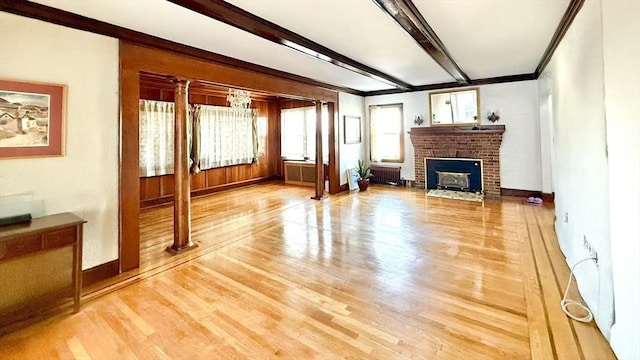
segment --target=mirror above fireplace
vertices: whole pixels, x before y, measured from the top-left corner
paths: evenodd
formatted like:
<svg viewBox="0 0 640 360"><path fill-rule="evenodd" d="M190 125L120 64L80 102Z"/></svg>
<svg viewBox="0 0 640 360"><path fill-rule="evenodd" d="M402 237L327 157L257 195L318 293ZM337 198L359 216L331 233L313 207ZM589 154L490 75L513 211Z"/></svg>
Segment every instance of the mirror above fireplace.
<svg viewBox="0 0 640 360"><path fill-rule="evenodd" d="M478 88L469 88L464 90L435 92L430 93L430 106L431 114L430 118L431 126L454 126L463 125L461 126L475 125L479 123L478 118L479 111Z"/></svg>

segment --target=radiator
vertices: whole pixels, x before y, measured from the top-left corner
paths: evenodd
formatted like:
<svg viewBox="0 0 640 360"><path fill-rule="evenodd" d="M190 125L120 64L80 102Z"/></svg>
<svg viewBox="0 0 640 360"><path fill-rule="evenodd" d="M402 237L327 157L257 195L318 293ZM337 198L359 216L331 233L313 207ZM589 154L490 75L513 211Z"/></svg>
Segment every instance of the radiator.
<svg viewBox="0 0 640 360"><path fill-rule="evenodd" d="M401 185L400 171L401 167L399 166L393 167L371 166L371 172L373 176L371 180L372 183L385 184L397 185Z"/></svg>

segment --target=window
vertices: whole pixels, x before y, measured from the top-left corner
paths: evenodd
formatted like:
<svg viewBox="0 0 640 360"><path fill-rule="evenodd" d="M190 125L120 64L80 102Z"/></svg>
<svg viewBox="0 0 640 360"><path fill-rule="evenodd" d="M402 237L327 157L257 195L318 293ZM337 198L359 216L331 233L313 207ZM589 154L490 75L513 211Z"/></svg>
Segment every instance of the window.
<svg viewBox="0 0 640 360"><path fill-rule="evenodd" d="M253 162L256 155L254 148L255 139L257 131L254 119L254 110L250 109L200 105L200 139L200 163L198 167L202 170L240 164L248 164Z"/></svg>
<svg viewBox="0 0 640 360"><path fill-rule="evenodd" d="M259 150L258 143L258 122L256 110L203 105L191 105L189 116L195 117L190 122L187 130L188 146L191 150L191 156L190 163L195 158L199 159L192 170L196 172L207 169L240 164L248 164L253 162ZM139 136L140 166L140 176L147 177L173 174L174 170L174 103L148 100L140 100L140 111L139 115L140 127ZM196 126L196 138L192 137L192 123ZM266 121L262 121L262 127L265 127Z"/></svg>
<svg viewBox="0 0 640 360"><path fill-rule="evenodd" d="M371 160L375 162L404 162L403 121L403 117L402 104L391 104L389 105L374 105L370 106L370 142Z"/></svg>
<svg viewBox="0 0 640 360"><path fill-rule="evenodd" d="M139 166L140 176L144 177L157 176L173 173L174 127L174 103L169 102L145 100L140 100L139 121Z"/></svg>
<svg viewBox="0 0 640 360"><path fill-rule="evenodd" d="M281 155L287 159L301 160L305 158L315 160L316 140L315 136L316 122L316 107L301 107L303 108L283 109L281 112ZM324 162L328 161L328 107L323 105L322 110L323 153Z"/></svg>

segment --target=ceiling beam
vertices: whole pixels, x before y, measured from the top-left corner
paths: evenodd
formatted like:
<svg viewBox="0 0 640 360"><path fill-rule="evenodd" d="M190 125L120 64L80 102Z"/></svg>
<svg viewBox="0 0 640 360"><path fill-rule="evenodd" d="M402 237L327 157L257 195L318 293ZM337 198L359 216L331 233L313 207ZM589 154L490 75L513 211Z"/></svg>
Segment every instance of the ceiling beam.
<svg viewBox="0 0 640 360"><path fill-rule="evenodd" d="M0 11L35 19L59 25L115 38L136 44L177 53L221 64L249 70L254 72L290 80L323 88L360 95L364 92L355 89L328 84L317 80L251 63L164 39L111 24L34 2L19 0L0 0Z"/></svg>
<svg viewBox="0 0 640 360"><path fill-rule="evenodd" d="M410 89L411 85L392 76L363 64L300 35L224 1L220 0L168 0L171 2L216 20L243 30L267 40L286 46L302 53L387 84L399 89L405 90Z"/></svg>
<svg viewBox="0 0 640 360"><path fill-rule="evenodd" d="M571 0L552 38L539 63L534 73L537 79L540 76L551 59L555 50L560 43L571 24L582 7L584 3L584 0Z"/></svg>
<svg viewBox="0 0 640 360"><path fill-rule="evenodd" d="M424 50L428 54L461 85L468 85L470 80L453 58L435 32L429 25L411 0L373 0L376 4L400 25Z"/></svg>

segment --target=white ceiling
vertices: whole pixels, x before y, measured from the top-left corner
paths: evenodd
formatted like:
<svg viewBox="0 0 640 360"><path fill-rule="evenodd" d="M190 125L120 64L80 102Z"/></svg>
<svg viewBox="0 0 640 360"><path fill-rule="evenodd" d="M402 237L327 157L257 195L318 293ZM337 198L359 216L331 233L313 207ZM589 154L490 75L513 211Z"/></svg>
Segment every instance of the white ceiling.
<svg viewBox="0 0 640 360"><path fill-rule="evenodd" d="M412 0L425 19L438 35L456 61L471 79L476 79L518 74L533 73L544 53L569 3L569 0Z"/></svg>
<svg viewBox="0 0 640 360"><path fill-rule="evenodd" d="M451 82L455 80L422 50L411 37L371 0L280 1L276 0L225 0L230 3L310 39L324 46L364 64L384 72L413 85L418 85Z"/></svg>
<svg viewBox="0 0 640 360"><path fill-rule="evenodd" d="M532 73L540 60L570 0L412 0L454 58L471 79ZM452 77L430 58L411 37L371 0L227 0L232 4L299 34L345 56L413 85L426 85L455 81ZM35 2L209 51L338 86L364 91L382 90L392 88L386 83L358 74L264 39L163 0L35 0Z"/></svg>

